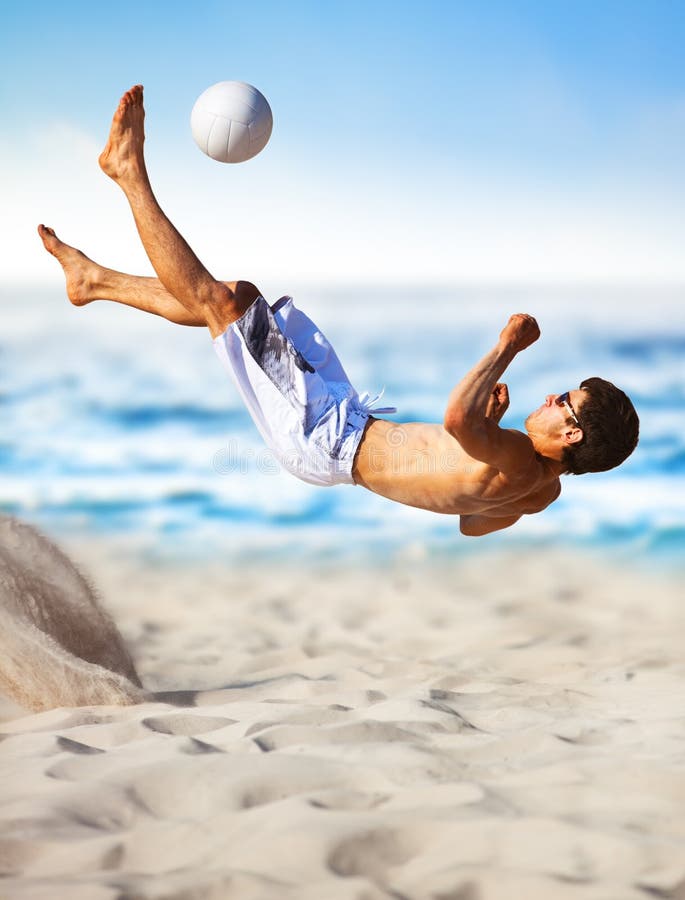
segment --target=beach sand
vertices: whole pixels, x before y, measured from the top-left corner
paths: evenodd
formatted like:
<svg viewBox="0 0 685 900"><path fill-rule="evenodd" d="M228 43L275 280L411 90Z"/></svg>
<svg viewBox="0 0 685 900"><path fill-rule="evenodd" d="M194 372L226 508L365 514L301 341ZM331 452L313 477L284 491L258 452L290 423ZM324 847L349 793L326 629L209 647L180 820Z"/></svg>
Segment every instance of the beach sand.
<svg viewBox="0 0 685 900"><path fill-rule="evenodd" d="M153 699L135 705L58 708L30 715L6 701L0 711L0 897L84 900L224 900L375 900L385 898L420 900L620 900L685 897L685 664L682 653L685 612L678 583L606 565L583 555L477 553L452 561L400 560L359 569L307 564L182 565L143 563L123 548L66 546L95 581Z"/></svg>

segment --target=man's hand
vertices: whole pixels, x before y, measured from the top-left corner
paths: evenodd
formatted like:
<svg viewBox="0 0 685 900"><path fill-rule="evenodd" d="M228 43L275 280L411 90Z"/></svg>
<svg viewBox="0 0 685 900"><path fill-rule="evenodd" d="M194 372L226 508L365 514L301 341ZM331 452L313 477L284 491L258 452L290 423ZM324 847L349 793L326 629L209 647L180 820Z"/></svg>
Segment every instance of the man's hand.
<svg viewBox="0 0 685 900"><path fill-rule="evenodd" d="M510 318L506 326L500 334L500 344L511 349L517 353L525 349L535 342L540 337L540 330L536 321L533 317L527 314L514 314Z"/></svg>
<svg viewBox="0 0 685 900"><path fill-rule="evenodd" d="M498 344L466 374L450 394L443 422L444 428L461 446L465 453L505 474L518 477L535 470L538 464L531 438L521 432L501 428L498 421L508 407L508 389L498 381L518 352L530 346L541 334L534 317L524 314L512 315L501 334Z"/></svg>
<svg viewBox="0 0 685 900"><path fill-rule="evenodd" d="M485 415L499 424L499 422L509 407L509 396L507 384L502 383L497 383L494 388L488 402Z"/></svg>

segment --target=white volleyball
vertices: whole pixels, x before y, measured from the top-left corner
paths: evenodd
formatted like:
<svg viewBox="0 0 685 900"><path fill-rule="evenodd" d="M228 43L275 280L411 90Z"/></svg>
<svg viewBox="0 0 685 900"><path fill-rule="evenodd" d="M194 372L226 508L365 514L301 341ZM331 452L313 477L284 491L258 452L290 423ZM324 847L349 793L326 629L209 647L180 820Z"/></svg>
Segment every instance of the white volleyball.
<svg viewBox="0 0 685 900"><path fill-rule="evenodd" d="M191 131L196 144L205 154L218 161L226 163L238 163L252 158L264 148L272 133L273 119L271 109L265 97L254 87L246 83L237 81L223 81L211 86L200 95L194 105L191 115Z"/></svg>

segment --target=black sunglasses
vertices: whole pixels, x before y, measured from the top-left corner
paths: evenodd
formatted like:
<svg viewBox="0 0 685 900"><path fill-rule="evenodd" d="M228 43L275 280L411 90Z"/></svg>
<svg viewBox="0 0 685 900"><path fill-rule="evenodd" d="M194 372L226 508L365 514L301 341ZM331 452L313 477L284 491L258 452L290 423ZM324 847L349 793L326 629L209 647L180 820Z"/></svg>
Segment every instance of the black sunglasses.
<svg viewBox="0 0 685 900"><path fill-rule="evenodd" d="M568 414L579 428L580 424L576 414L570 403L570 391L566 391L558 396L554 401L556 405L565 407Z"/></svg>

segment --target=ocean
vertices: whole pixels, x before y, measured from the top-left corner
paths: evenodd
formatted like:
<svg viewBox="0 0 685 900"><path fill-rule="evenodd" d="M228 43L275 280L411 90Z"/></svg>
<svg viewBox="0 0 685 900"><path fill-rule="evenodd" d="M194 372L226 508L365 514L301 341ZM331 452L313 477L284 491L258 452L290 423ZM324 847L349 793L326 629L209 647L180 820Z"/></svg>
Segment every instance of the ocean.
<svg viewBox="0 0 685 900"><path fill-rule="evenodd" d="M225 559L232 564L248 557L331 560L351 563L356 559L418 559L473 552L487 547L589 549L625 561L672 567L682 565L685 534L685 289L654 286L487 287L482 285L447 287L283 287L329 336L357 390L384 391L383 403L397 407L396 421L441 421L450 389L495 341L511 312L530 312L539 320L542 339L515 359L505 376L512 402L502 424L517 429L547 394L576 387L587 376L599 375L620 385L633 399L641 419L640 447L624 465L609 473L562 478L562 497L544 513L524 518L508 531L477 540L460 536L457 518L401 507L356 487L314 488L278 471L216 357L206 331L179 327L114 304L97 302L81 310L69 306L57 270L55 288L2 288L0 344L0 510L33 522L58 539L61 535L130 540L151 558Z"/></svg>

